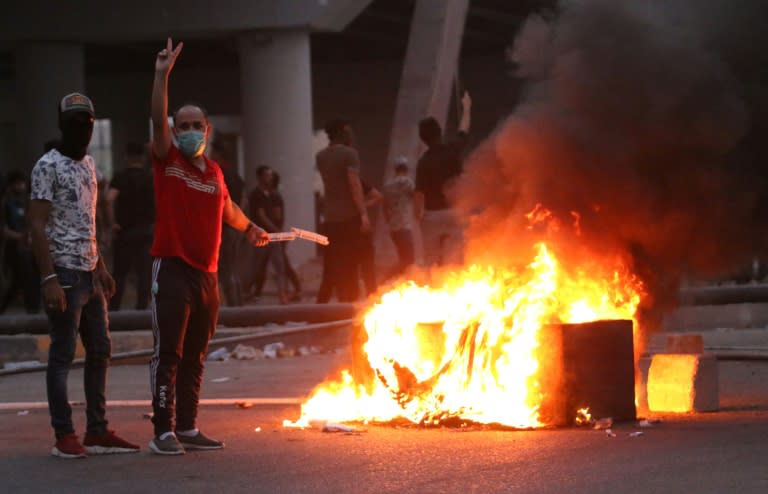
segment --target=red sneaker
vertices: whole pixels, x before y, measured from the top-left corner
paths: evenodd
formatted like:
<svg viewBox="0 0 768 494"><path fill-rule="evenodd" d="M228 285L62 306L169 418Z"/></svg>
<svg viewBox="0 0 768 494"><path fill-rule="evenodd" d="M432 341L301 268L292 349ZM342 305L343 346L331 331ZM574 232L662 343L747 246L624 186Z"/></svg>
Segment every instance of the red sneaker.
<svg viewBox="0 0 768 494"><path fill-rule="evenodd" d="M58 438L52 450L52 455L58 457L71 459L76 458L83 458L87 457L87 452L78 439L77 435L73 433Z"/></svg>
<svg viewBox="0 0 768 494"><path fill-rule="evenodd" d="M83 442L86 451L90 454L107 454L130 453L134 453L139 451L140 447L121 438L115 434L113 430L109 430L101 435L95 435L87 434Z"/></svg>

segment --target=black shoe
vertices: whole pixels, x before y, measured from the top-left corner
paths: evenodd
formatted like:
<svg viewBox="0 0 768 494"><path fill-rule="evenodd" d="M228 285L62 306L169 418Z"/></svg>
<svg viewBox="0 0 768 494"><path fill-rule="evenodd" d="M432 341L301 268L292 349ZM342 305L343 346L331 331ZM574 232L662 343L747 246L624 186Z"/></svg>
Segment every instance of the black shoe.
<svg viewBox="0 0 768 494"><path fill-rule="evenodd" d="M177 433L177 437L185 449L210 450L220 449L224 448L224 443L220 441L205 436L202 432L198 431L196 435L192 436Z"/></svg>
<svg viewBox="0 0 768 494"><path fill-rule="evenodd" d="M149 444L149 449L154 453L160 455L181 455L185 454L185 450L178 440L175 434L171 433L158 436L151 440ZM166 436L162 440L161 436Z"/></svg>

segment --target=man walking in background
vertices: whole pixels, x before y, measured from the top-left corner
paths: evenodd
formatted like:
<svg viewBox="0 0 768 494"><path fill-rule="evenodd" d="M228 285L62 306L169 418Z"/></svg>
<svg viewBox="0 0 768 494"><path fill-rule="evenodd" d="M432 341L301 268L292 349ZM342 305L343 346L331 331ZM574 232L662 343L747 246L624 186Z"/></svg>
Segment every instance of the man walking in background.
<svg viewBox="0 0 768 494"><path fill-rule="evenodd" d="M280 175L274 170L272 170L272 183L269 193L269 202L272 215L274 219L274 224L278 231L283 231L285 226L285 203L280 190ZM282 251L285 265L285 272L286 282L292 285L293 291L289 298L289 301L300 301L302 297L301 279L289 259L286 242L279 242L278 245ZM254 288L253 294L257 297L261 295L266 276L266 268L256 273L255 281L253 282Z"/></svg>
<svg viewBox="0 0 768 494"><path fill-rule="evenodd" d="M258 226L270 233L279 232L282 227L282 212L276 206L273 200L274 177L272 169L265 165L257 167L257 185L249 196L249 213ZM255 253L253 267L255 274L252 278L256 286L255 296L260 296L269 264L273 269L279 304L288 304L286 280L284 251L279 243L274 243Z"/></svg>

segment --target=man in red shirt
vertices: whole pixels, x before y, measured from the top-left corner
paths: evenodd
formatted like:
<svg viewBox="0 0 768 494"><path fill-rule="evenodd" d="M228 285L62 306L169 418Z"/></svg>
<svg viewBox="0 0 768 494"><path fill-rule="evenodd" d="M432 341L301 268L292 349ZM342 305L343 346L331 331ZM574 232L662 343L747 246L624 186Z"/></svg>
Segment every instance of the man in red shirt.
<svg viewBox="0 0 768 494"><path fill-rule="evenodd" d="M153 397L153 420L155 436L149 444L151 451L163 455L181 455L188 449L221 449L224 443L205 436L195 427L200 387L208 344L215 331L219 305L217 266L223 221L246 236L253 245L261 247L268 243L267 233L250 221L230 198L219 165L203 155L211 129L205 111L199 106L185 104L174 113L174 133L178 146L172 142L167 113L167 91L168 77L183 45L179 44L174 48L169 37L166 47L157 54L151 106L153 129L152 147L156 208L156 229L151 253L155 257L152 273L152 295L151 308L153 317L154 353L149 367Z"/></svg>

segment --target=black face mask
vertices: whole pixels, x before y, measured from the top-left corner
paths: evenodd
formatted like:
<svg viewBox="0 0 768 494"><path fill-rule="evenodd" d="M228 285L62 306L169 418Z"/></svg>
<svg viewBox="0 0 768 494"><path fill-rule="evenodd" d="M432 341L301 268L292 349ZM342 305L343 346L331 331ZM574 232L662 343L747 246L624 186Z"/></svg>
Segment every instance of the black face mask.
<svg viewBox="0 0 768 494"><path fill-rule="evenodd" d="M62 134L61 142L59 149L63 154L74 159L78 160L82 159L85 155L92 136L94 121L92 116L83 112L78 112L72 115L62 115L59 122L59 126Z"/></svg>

